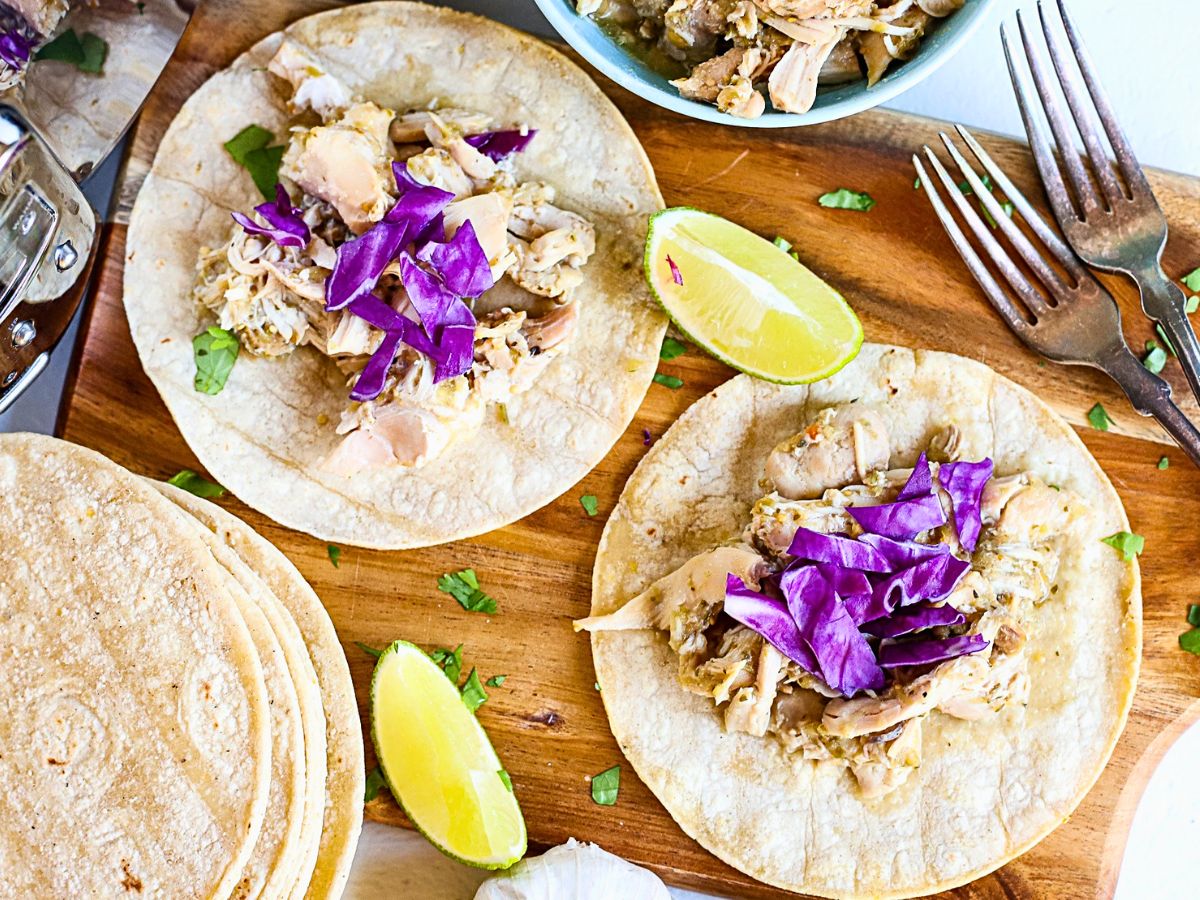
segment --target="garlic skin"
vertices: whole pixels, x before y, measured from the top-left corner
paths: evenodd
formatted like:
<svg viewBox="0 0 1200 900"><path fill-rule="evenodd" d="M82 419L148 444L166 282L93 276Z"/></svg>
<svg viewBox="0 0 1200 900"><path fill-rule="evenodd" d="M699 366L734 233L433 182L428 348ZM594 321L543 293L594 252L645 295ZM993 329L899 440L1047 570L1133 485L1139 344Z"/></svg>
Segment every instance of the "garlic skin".
<svg viewBox="0 0 1200 900"><path fill-rule="evenodd" d="M671 900L666 887L656 875L592 844L578 842L570 837L565 844L552 848L541 856L524 860L505 872L484 882L474 896L474 900L610 900L615 897L636 897L640 900Z"/></svg>

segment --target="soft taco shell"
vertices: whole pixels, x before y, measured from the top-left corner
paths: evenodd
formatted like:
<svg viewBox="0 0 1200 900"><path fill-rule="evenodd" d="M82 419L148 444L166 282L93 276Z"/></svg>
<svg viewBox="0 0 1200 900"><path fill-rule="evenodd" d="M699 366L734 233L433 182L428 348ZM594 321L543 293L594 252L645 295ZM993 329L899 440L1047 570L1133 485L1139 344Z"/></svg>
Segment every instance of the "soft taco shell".
<svg viewBox="0 0 1200 900"><path fill-rule="evenodd" d="M0 435L0 672L0 898L99 896L228 897L235 890L262 827L271 770L271 725L262 665L223 571L169 503L141 480L90 450L36 434Z"/></svg>
<svg viewBox="0 0 1200 900"><path fill-rule="evenodd" d="M647 217L663 205L648 161L627 123L594 83L564 56L536 39L476 16L417 3L369 3L311 16L264 40L193 94L167 131L134 208L127 243L124 296L131 331L142 361L193 451L216 478L249 504L280 523L341 544L390 549L423 546L482 533L522 517L558 496L596 465L633 417L654 372L666 318L647 295L640 268ZM559 189L558 204L587 216L597 228L597 246L575 295L580 307L580 326L570 350L552 362L530 391L508 404L504 420L493 409L481 430L419 469L383 468L346 478L316 470L338 441L333 429L348 398L344 379L331 362L309 347L272 361L242 353L225 388L215 397L194 391L191 338L213 320L190 297L200 247L222 244L230 229L230 211L248 209L260 200L248 174L231 160L221 144L251 123L283 136L289 123L284 94L263 67L285 38L310 48L325 69L368 98L397 110L439 102L489 112L498 123L528 124L540 133L516 164L519 179L542 179Z"/></svg>
<svg viewBox="0 0 1200 900"><path fill-rule="evenodd" d="M660 631L605 632L592 635L595 667L613 732L638 774L688 834L737 869L778 887L828 897L901 897L947 889L986 874L1035 844L1068 816L1097 778L1122 730L1132 699L1140 654L1141 606L1138 564L1125 562L1098 538L1130 527L1117 493L1070 427L1040 399L979 363L953 355L866 344L856 360L829 380L807 386L775 386L740 375L697 402L650 451L631 477L604 532L594 570L592 615L608 613L699 552L738 537L762 488L763 466L772 446L799 430L822 407L857 400L878 410L891 431L893 465L911 465L934 432L951 423L961 429L963 460L992 456L998 475L1029 471L1082 497L1095 513L1094 536L1063 549L1055 596L1038 608L1031 638L1029 705L1005 707L998 715L970 723L933 712L924 725L924 760L904 785L878 801L863 801L845 768L788 759L776 739L724 732L711 699L687 693L677 684L677 660Z"/></svg>

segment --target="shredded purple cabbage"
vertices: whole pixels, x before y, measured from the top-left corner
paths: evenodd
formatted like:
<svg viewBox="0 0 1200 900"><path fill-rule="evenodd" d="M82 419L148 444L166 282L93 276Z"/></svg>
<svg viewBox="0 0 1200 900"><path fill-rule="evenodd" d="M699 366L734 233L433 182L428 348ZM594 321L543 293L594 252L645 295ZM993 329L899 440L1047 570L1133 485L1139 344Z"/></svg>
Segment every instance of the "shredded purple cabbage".
<svg viewBox="0 0 1200 900"><path fill-rule="evenodd" d="M474 330L476 320L470 309L439 279L426 271L405 253L400 256L400 276L413 307L420 318L426 333L440 350L441 359L436 359L434 383L460 375L469 370L473 362Z"/></svg>
<svg viewBox="0 0 1200 900"><path fill-rule="evenodd" d="M796 558L835 565L857 570L882 573L893 571L887 559L871 546L843 535L826 534L801 527L797 529L787 552Z"/></svg>
<svg viewBox="0 0 1200 900"><path fill-rule="evenodd" d="M920 544L910 541L900 541L874 534L862 534L858 540L874 548L887 559L889 566L885 571L891 573L928 559L949 554L949 547L944 544Z"/></svg>
<svg viewBox="0 0 1200 900"><path fill-rule="evenodd" d="M932 638L882 644L879 653L879 665L883 668L926 665L938 663L981 651L988 646L988 642L981 634L971 634L939 639Z"/></svg>
<svg viewBox="0 0 1200 900"><path fill-rule="evenodd" d="M911 540L918 534L938 527L946 522L945 513L937 496L931 494L874 506L846 508L848 512L865 531L899 540Z"/></svg>
<svg viewBox="0 0 1200 900"><path fill-rule="evenodd" d="M15 70L19 70L28 63L33 46L32 42L17 28L0 32L0 60Z"/></svg>
<svg viewBox="0 0 1200 900"><path fill-rule="evenodd" d="M383 339L376 351L371 355L350 392L351 399L361 402L376 398L382 391L386 382L387 375L398 351L404 334L398 330L385 332Z"/></svg>
<svg viewBox="0 0 1200 900"><path fill-rule="evenodd" d="M897 500L907 500L928 495L932 492L933 482L931 470L929 466L926 454L921 452L910 476L898 494Z"/></svg>
<svg viewBox="0 0 1200 900"><path fill-rule="evenodd" d="M805 644L787 606L777 600L749 588L740 577L730 573L727 577L724 611L734 619L761 635L786 657L796 663L809 672L819 672L817 662L811 651Z"/></svg>
<svg viewBox="0 0 1200 900"><path fill-rule="evenodd" d="M791 616L818 664L817 674L832 688L848 697L861 690L882 688L884 676L865 637L861 634L831 585L814 566L796 570L796 576L784 586L784 593Z"/></svg>
<svg viewBox="0 0 1200 900"><path fill-rule="evenodd" d="M682 286L684 283L681 272L674 260L668 254L666 258L673 280L677 285Z"/></svg>
<svg viewBox="0 0 1200 900"><path fill-rule="evenodd" d="M939 606L922 603L896 612L888 617L870 621L862 625L862 630L877 637L884 638L893 638L930 628L964 624L965 616L951 605L945 604Z"/></svg>
<svg viewBox="0 0 1200 900"><path fill-rule="evenodd" d="M519 130L506 130L485 132L466 136L464 141L494 161L498 162L515 153L522 152L537 134L536 129L530 129L523 133Z"/></svg>
<svg viewBox="0 0 1200 900"><path fill-rule="evenodd" d="M310 239L310 232L302 217L300 209L292 206L290 198L282 184L276 183L276 200L258 205L254 210L269 224L262 226L241 212L232 212L232 217L249 233L265 236L280 246L299 248L306 246Z"/></svg>
<svg viewBox="0 0 1200 900"><path fill-rule="evenodd" d="M472 223L468 219L458 228L453 237L443 243L431 240L418 248L416 255L417 259L427 262L438 272L447 288L458 297L477 297L494 284L487 258L479 243Z"/></svg>
<svg viewBox="0 0 1200 900"><path fill-rule="evenodd" d="M976 462L955 462L942 464L939 469L938 479L943 489L950 495L960 543L969 552L974 552L981 529L981 502L983 490L995 471L992 459L986 459Z"/></svg>
<svg viewBox="0 0 1200 900"><path fill-rule="evenodd" d="M822 563L818 563L817 568L841 598L848 598L869 595L872 590L871 582L865 573L841 566Z"/></svg>

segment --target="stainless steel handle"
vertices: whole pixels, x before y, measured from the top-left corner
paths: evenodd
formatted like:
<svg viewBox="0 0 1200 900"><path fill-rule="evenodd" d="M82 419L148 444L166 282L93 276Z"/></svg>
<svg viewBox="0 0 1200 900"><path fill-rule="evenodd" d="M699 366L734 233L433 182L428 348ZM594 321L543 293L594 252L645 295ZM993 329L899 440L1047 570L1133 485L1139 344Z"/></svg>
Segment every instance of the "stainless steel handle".
<svg viewBox="0 0 1200 900"><path fill-rule="evenodd" d="M1153 416L1163 427L1196 465L1200 467L1200 432L1171 399L1171 387L1166 381L1147 370L1122 340L1119 345L1110 349L1099 365L1124 391L1135 409L1142 415Z"/></svg>
<svg viewBox="0 0 1200 900"><path fill-rule="evenodd" d="M1168 278L1157 263L1144 270L1130 273L1139 289L1143 311L1160 325L1179 361L1194 397L1200 402L1200 345L1186 313L1186 298L1182 290Z"/></svg>

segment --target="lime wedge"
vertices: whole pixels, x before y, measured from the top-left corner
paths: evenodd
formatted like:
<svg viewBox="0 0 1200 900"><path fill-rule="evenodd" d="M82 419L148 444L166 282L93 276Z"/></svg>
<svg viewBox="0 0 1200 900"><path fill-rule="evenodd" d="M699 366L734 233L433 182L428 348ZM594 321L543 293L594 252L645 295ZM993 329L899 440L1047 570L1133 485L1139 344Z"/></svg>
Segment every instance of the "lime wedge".
<svg viewBox="0 0 1200 900"><path fill-rule="evenodd" d="M381 654L373 673L370 691L372 737L380 767L389 789L416 827L441 851L462 863L486 869L506 868L520 859L528 849L524 819L500 760L474 714L466 708L456 686L421 648L404 641L395 641Z"/></svg>
<svg viewBox="0 0 1200 900"><path fill-rule="evenodd" d="M752 376L779 383L807 383L831 376L857 355L863 339L862 324L839 293L773 243L726 219L693 208L677 207L660 211L650 219L644 265L651 290L678 327L713 356Z"/></svg>

